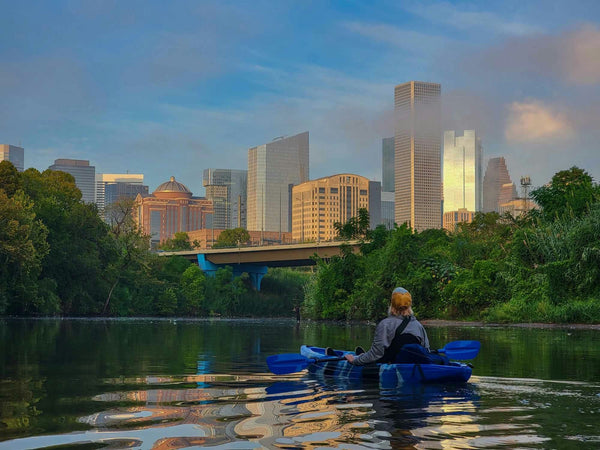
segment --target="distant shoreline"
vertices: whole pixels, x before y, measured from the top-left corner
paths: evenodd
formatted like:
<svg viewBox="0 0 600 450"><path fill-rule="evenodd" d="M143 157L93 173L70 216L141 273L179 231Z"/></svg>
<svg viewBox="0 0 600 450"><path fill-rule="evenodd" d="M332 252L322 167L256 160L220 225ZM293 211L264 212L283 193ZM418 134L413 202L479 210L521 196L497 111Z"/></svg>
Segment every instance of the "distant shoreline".
<svg viewBox="0 0 600 450"><path fill-rule="evenodd" d="M551 329L557 329L561 328L570 329L591 329L600 330L600 324L575 324L553 323L487 323L479 321L459 321L435 319L421 321L423 325L436 327L437 326L454 326L477 327L505 327L528 328Z"/></svg>

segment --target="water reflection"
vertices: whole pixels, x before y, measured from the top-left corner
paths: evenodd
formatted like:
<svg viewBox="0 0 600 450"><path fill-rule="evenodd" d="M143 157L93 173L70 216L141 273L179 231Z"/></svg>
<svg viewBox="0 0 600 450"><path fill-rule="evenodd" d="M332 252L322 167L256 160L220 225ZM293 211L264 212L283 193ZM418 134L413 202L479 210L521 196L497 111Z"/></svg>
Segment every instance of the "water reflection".
<svg viewBox="0 0 600 450"><path fill-rule="evenodd" d="M87 353L79 350L91 344L93 325L68 324L68 339L52 324L51 333L34 327L40 338L15 343L10 352L0 354L0 449L41 448L64 446L159 448L211 447L218 448L517 448L594 448L599 446L600 384L588 380L594 376L592 368L569 368L562 374L586 373L587 382L542 380L532 377L507 378L489 374L508 372L505 359L493 359L495 352L483 352L469 383L458 385L404 385L390 390L375 383L348 382L302 373L279 377L266 372L265 358L269 353L293 351L299 342L334 341L335 328L277 326L237 323L209 328L216 336L198 325L170 325L160 322L159 329L166 327L170 352L152 358L149 347L163 353L164 340L152 344L154 325L142 327L143 344L128 328L117 327L116 335L107 335L108 342L97 343L106 353L93 350ZM480 330L468 330L458 337L455 330L432 330L431 335L441 342L463 337L476 339ZM340 339L357 340L346 328L339 328ZM590 364L597 353L581 344ZM58 335L54 350L44 338ZM60 355L55 348L62 348L66 355ZM556 354L563 355L567 350L563 348ZM71 340L83 339L84 345ZM501 338L508 334L500 329Z"/></svg>

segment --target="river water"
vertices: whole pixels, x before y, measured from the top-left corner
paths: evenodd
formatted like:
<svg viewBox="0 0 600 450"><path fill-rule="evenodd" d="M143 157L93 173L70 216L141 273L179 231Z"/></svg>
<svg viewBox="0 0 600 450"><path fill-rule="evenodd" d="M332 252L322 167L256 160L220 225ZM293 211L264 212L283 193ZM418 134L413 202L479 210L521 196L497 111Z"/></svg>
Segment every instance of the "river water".
<svg viewBox="0 0 600 450"><path fill-rule="evenodd" d="M452 449L469 448L570 449L600 448L600 331L591 329L544 329L468 326L427 326L431 345L440 348L450 341L461 339L482 341L481 352L473 362L473 375L469 383L456 385L404 385L394 389L382 389L377 382L350 383L316 377L305 372L277 377L269 372L265 359L272 354L298 352L302 343L352 350L359 343L368 348L373 332L373 326L304 323L282 320L5 320L0 320L0 449L51 448L141 448L145 449L204 448L327 448L360 449L387 448Z"/></svg>

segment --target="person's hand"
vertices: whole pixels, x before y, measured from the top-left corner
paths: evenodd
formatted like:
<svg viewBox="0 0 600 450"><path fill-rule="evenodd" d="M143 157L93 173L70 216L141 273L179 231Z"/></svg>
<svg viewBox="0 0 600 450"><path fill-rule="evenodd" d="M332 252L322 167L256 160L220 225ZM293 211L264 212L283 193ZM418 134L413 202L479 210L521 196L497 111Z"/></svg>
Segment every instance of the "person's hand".
<svg viewBox="0 0 600 450"><path fill-rule="evenodd" d="M349 354L345 354L344 356L346 360L350 363L353 363L355 357L353 356L355 355Z"/></svg>

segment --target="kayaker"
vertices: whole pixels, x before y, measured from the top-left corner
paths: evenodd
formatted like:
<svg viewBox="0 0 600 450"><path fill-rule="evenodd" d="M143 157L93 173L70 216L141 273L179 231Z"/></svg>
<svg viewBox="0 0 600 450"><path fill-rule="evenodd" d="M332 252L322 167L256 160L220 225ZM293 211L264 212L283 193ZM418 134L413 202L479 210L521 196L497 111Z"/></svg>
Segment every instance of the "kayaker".
<svg viewBox="0 0 600 450"><path fill-rule="evenodd" d="M402 287L398 287L393 290L388 311L388 316L377 325L374 338L371 347L367 352L361 353L361 348L357 347L356 355L346 354L345 358L354 365L365 365L371 363L393 363L396 356L404 344L419 344L429 350L429 343L426 331L422 325L415 317L412 308L412 298L410 293Z"/></svg>

